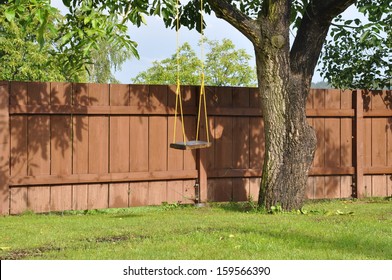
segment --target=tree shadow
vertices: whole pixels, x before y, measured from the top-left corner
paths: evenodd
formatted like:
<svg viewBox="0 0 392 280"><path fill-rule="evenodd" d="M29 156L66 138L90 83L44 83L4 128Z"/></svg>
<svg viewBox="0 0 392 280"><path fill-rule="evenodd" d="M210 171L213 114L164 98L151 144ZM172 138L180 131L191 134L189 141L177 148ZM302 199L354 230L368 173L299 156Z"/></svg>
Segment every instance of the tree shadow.
<svg viewBox="0 0 392 280"><path fill-rule="evenodd" d="M207 105L209 116L209 129L213 145L208 151L206 157L206 166L208 177L208 191L207 200L216 202L233 201L252 201L257 200L262 166L264 154L264 140L263 121L261 115L259 92L257 88L219 87L206 87L207 99Z"/></svg>
<svg viewBox="0 0 392 280"><path fill-rule="evenodd" d="M363 90L361 91L363 100L364 112L371 112L372 110L381 109L392 110L392 91L390 90ZM388 118L387 123L385 129L387 130L391 130L392 132L392 118Z"/></svg>
<svg viewBox="0 0 392 280"><path fill-rule="evenodd" d="M355 147L355 137L354 139L355 128L353 118L348 116L347 117L328 115L328 110L332 110L338 114L339 111L352 109L354 99L351 91L330 90L322 89L312 89L308 97L307 109L316 112L308 116L308 122L315 130L317 138L317 146L308 181L307 198L313 199L336 198L344 198L355 197L355 188L353 182L352 168L354 163Z"/></svg>
<svg viewBox="0 0 392 280"><path fill-rule="evenodd" d="M302 252L311 252L312 250L333 251L342 252L342 256L349 251L350 255L354 254L358 256L358 258L381 259L390 259L392 251L388 250L374 250L378 248L390 248L389 241L380 239L376 240L373 237L371 242L364 242L363 239L359 239L351 234L333 235L328 236L311 234L312 233L304 233L304 230L287 229L283 230L279 230L275 228L262 228L264 229L248 230L243 230L242 233L253 233L255 232L261 236L266 236L278 242L282 242L282 240L291 247L299 248ZM341 218L339 222L331 217L321 217L317 219L326 221L331 220L331 223L346 223L345 219Z"/></svg>
<svg viewBox="0 0 392 280"><path fill-rule="evenodd" d="M12 82L10 85L10 108L11 112L10 117L11 159L10 164L11 176L22 176L46 174L50 174L51 168L51 153L58 150L64 158L66 152L72 150L73 138L82 141L82 131L87 129L85 125L69 111L73 110L78 114L82 114L86 112L86 106L93 105L96 100L94 97L89 97L85 92L88 85L78 84L50 83L36 83Z"/></svg>

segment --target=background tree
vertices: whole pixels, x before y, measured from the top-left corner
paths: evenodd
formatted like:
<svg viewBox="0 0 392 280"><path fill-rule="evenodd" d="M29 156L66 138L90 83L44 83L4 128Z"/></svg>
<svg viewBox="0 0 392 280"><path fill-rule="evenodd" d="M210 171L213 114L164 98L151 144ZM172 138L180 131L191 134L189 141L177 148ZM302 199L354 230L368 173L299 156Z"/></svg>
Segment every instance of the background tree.
<svg viewBox="0 0 392 280"><path fill-rule="evenodd" d="M195 85L200 83L200 70L201 62L192 48L188 43L184 43L183 45L179 47L178 53L179 55L177 61L177 53L173 54L170 58L163 59L162 61L154 61L153 66L146 70L140 73L132 80L134 83L147 84L177 84L177 65L179 65L180 74L179 76L181 84Z"/></svg>
<svg viewBox="0 0 392 280"><path fill-rule="evenodd" d="M126 29L118 22L110 22L111 17L91 22L94 15L81 11L76 11L77 19L68 15L63 17L58 9L51 6L49 0L21 0L17 1L0 1L0 41L0 80L37 81L66 81L110 83L118 82L111 71L121 68L123 63L134 55L136 43L132 42L122 43L126 41ZM87 28L90 21L90 28L105 28L114 24L112 31L117 34L115 39L102 31L95 35L95 31ZM73 25L74 21L78 21L78 26ZM86 28L81 26L82 24L86 24Z"/></svg>
<svg viewBox="0 0 392 280"><path fill-rule="evenodd" d="M0 80L39 81L49 80L64 81L65 79L62 68L54 54L55 50L55 41L56 33L52 31L57 21L61 16L58 10L46 5L27 7L19 7L17 11L13 10L7 10L5 5L0 5L0 22ZM38 42L38 32L41 22L37 15L38 11L46 11L48 15L45 20L52 25L47 27L48 32L44 32L43 39L51 43L40 46Z"/></svg>
<svg viewBox="0 0 392 280"><path fill-rule="evenodd" d="M228 39L223 39L222 42L210 40L205 40L204 44L207 50L205 62L205 80L207 85L216 86L256 86L256 71L249 64L251 57L244 49L236 49L234 43ZM201 60L188 43L184 43L179 49L179 55L177 63L177 54L173 54L170 58L165 59L161 61L154 61L152 67L140 73L132 80L134 83L151 84L176 84L177 76L177 64L179 64L180 74L179 78L182 84L193 85L200 84Z"/></svg>
<svg viewBox="0 0 392 280"><path fill-rule="evenodd" d="M108 41L102 41L98 44L99 48L90 50L91 61L86 65L88 76L88 82L97 83L119 83L119 82L114 75L113 71L121 70L123 63L128 59L132 58L133 55L125 49L121 47L112 46Z"/></svg>
<svg viewBox="0 0 392 280"><path fill-rule="evenodd" d="M256 71L249 65L250 59L253 57L243 49L236 49L234 43L228 39L224 39L220 42L215 40L206 40L207 46L209 50L206 54L205 73L206 71L206 84L220 86L256 86L257 82Z"/></svg>

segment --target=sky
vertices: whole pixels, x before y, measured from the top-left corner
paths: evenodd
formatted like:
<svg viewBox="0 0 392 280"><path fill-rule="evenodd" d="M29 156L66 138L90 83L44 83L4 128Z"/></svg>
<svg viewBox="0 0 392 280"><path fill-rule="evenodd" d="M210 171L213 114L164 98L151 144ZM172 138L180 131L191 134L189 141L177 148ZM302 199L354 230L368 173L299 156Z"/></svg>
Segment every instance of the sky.
<svg viewBox="0 0 392 280"><path fill-rule="evenodd" d="M151 67L153 61L160 60L167 58L174 54L176 50L176 34L175 29L165 28L163 21L157 17L146 17L147 25L143 25L138 28L132 25L129 26L129 34L132 40L137 42L140 59L133 58L125 62L122 66L121 70L115 72L115 77L122 83L128 84L139 73ZM205 36L210 40L221 40L225 38L229 39L234 42L235 46L246 50L246 52L254 56L254 50L250 41L232 26L223 20L219 19L212 15L205 15L205 19L207 26L205 30ZM201 35L195 30L190 31L186 28L181 28L179 35L179 41L180 45L187 42L192 46L196 53L200 53L200 48L198 44ZM343 13L343 17L347 19L354 18L361 16L353 6ZM52 5L64 11L61 0L52 0ZM313 77L313 82L320 82L322 79L316 70ZM250 62L252 66L256 64L253 58Z"/></svg>

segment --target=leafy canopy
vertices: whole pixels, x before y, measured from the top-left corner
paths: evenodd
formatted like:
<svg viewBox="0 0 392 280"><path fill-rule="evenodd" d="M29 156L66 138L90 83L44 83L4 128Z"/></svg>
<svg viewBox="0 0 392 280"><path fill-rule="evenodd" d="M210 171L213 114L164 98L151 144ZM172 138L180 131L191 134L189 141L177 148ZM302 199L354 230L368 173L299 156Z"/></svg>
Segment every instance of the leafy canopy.
<svg viewBox="0 0 392 280"><path fill-rule="evenodd" d="M105 32L98 32L97 19L92 20L84 10L75 11L77 18L72 18L69 14L63 17L58 10L50 5L51 1L47 0L19 0L6 3L2 2L0 6L0 20L1 24L0 45L1 49L0 56L0 78L4 80L35 81L69 81L111 83L118 82L112 74L112 70L120 68L123 62L132 57L133 53L122 42L113 43L116 39L126 35L126 30L117 21L118 29L113 29L115 38ZM89 21L96 30L90 30L88 25ZM76 25L70 24L70 20L75 20ZM93 35L89 38L86 34ZM109 25L116 22L108 22ZM93 34L97 31L98 35Z"/></svg>
<svg viewBox="0 0 392 280"><path fill-rule="evenodd" d="M40 3L40 6L20 6L17 11L13 10L7 10L6 5L0 5L0 14L6 15L0 18L0 80L37 81L64 81L67 74L61 62L56 55L56 27L61 17L59 11L47 5L47 3ZM38 10L41 15L46 11L45 20L47 23L45 30L43 29ZM38 44L41 39L51 43L49 44ZM80 71L74 75L81 79L83 75ZM39 35L37 31L40 28L45 32Z"/></svg>
<svg viewBox="0 0 392 280"><path fill-rule="evenodd" d="M364 23L359 19L346 20L339 16L334 21L330 32L331 37L325 44L322 55L322 62L321 73L324 78L335 87L342 88L360 88L364 89L373 88L391 88L392 78L392 2L389 0L362 0L357 2L358 10L366 16L368 22Z"/></svg>

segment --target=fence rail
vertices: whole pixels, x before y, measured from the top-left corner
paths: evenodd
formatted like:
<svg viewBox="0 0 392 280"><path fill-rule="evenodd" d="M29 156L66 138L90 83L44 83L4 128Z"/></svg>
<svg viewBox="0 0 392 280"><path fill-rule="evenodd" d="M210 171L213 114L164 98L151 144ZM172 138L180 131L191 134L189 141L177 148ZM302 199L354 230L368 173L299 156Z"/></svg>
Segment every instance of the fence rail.
<svg viewBox="0 0 392 280"><path fill-rule="evenodd" d="M169 149L174 127L175 86L119 85L55 83L0 82L0 214L16 214L28 210L40 212L154 205L164 202L192 203L196 201L242 201L251 198L257 199L264 154L263 122L258 91L254 88L207 87L208 126L213 146L207 149L187 151ZM308 182L307 197L311 199L374 196L392 196L392 91L346 91L317 89L310 92L306 110L309 123L315 128L318 138L318 146ZM186 86L183 90L186 138L194 139L196 123L198 87ZM178 125L176 134L181 136L181 125Z"/></svg>

